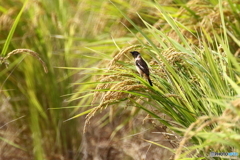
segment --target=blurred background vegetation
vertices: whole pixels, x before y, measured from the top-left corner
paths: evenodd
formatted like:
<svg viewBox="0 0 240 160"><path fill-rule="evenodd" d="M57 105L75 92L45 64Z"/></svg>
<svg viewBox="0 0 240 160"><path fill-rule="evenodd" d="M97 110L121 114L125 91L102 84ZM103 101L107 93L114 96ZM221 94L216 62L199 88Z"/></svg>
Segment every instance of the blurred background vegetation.
<svg viewBox="0 0 240 160"><path fill-rule="evenodd" d="M0 159L7 160L19 159L53 160L102 159L179 159L192 158L207 159L210 152L240 152L239 138L240 106L239 67L240 40L240 2L236 0L158 0L154 1L144 0L49 0L37 0L33 1L17 0L0 1L0 38L1 56L7 59L1 58L0 82ZM152 87L136 73L132 57L128 51L138 50L148 62L154 86ZM45 62L49 73L45 73L39 58L27 52L8 56L11 51L24 48L34 51Z"/></svg>

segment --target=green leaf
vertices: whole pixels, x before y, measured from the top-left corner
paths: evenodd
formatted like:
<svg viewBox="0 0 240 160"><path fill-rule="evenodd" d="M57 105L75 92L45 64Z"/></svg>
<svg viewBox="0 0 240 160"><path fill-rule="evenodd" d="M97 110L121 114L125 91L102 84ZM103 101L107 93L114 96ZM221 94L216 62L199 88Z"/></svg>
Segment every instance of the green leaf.
<svg viewBox="0 0 240 160"><path fill-rule="evenodd" d="M25 0L25 1L22 8L21 9L16 18L11 29L5 42L2 50L1 54L0 54L2 57L6 55L7 51L8 48L14 33L21 17L24 10L27 4L28 0Z"/></svg>

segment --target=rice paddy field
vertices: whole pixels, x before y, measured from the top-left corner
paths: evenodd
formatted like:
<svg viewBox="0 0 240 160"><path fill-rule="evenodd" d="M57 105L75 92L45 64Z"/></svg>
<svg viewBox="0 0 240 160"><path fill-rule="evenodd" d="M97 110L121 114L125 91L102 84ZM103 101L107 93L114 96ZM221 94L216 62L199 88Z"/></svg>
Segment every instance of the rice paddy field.
<svg viewBox="0 0 240 160"><path fill-rule="evenodd" d="M240 58L240 0L80 0L0 0L0 136L0 160L208 160L240 159ZM131 51L139 51L148 65L153 86L149 85L148 81L139 75L135 67Z"/></svg>

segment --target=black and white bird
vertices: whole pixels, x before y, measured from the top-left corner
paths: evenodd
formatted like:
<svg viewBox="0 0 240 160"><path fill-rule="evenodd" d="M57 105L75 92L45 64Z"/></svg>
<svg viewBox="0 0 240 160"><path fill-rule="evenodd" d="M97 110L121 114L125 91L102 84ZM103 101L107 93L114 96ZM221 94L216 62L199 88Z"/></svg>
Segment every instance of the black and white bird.
<svg viewBox="0 0 240 160"><path fill-rule="evenodd" d="M146 62L144 61L139 52L135 51L130 52L132 55L134 57L135 61L136 68L141 77L145 77L148 81L151 86L153 86L152 83L151 79L150 78L150 74L148 66Z"/></svg>

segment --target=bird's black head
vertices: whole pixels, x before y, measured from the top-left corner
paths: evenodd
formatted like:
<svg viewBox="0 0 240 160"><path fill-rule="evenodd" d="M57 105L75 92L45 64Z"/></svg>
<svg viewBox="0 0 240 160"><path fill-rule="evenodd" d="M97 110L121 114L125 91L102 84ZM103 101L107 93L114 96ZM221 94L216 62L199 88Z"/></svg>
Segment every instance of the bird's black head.
<svg viewBox="0 0 240 160"><path fill-rule="evenodd" d="M136 51L131 51L133 52L130 52L135 59L140 53Z"/></svg>

